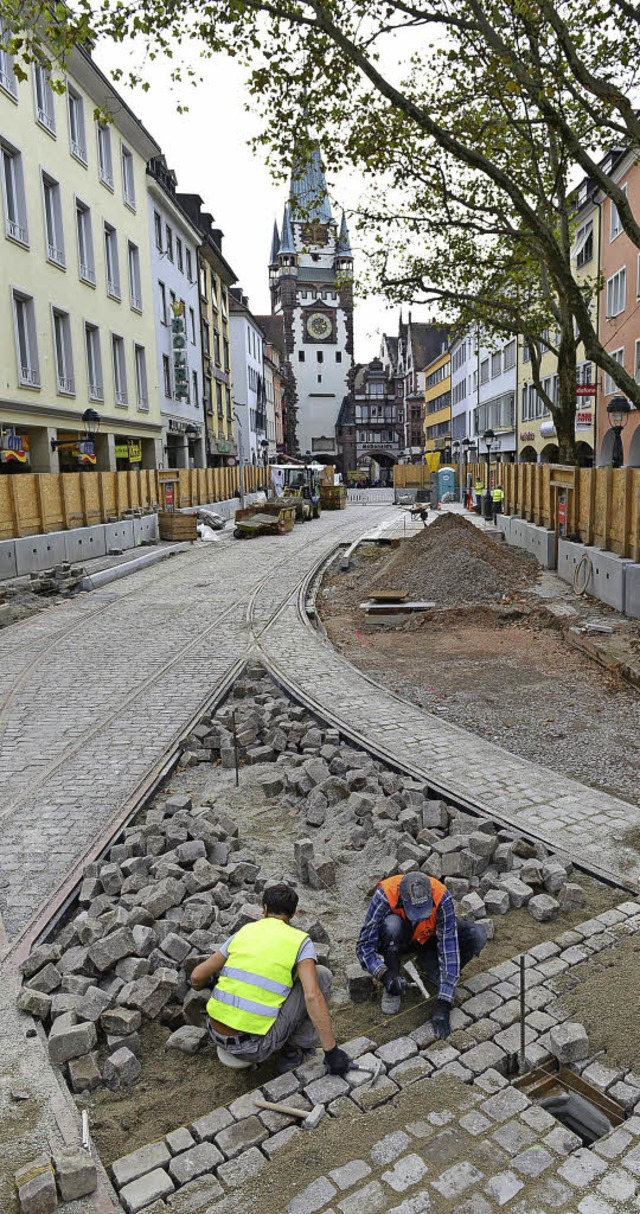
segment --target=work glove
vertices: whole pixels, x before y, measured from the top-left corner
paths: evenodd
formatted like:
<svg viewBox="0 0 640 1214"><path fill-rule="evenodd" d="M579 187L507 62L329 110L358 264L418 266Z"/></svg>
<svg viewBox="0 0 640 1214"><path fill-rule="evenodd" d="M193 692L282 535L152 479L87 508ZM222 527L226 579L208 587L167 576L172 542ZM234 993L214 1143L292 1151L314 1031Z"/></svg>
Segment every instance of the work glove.
<svg viewBox="0 0 640 1214"><path fill-rule="evenodd" d="M343 1076L352 1066L352 1060L347 1053L336 1045L332 1049L324 1051L325 1061L331 1074Z"/></svg>
<svg viewBox="0 0 640 1214"><path fill-rule="evenodd" d="M436 1004L435 1009L431 1018L433 1027L437 1038L443 1040L449 1036L451 1031L450 1018L450 1009L449 1005L446 1001L439 999Z"/></svg>
<svg viewBox="0 0 640 1214"><path fill-rule="evenodd" d="M387 993L391 995L403 995L408 985L407 981L400 975L394 975L388 970L382 975L382 982Z"/></svg>

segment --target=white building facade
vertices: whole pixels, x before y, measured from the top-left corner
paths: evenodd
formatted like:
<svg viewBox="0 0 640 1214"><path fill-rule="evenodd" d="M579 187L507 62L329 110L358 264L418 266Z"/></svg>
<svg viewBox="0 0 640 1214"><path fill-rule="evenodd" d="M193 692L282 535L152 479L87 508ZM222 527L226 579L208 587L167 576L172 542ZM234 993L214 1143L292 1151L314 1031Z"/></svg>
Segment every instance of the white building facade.
<svg viewBox="0 0 640 1214"><path fill-rule="evenodd" d="M501 462L513 462L516 457L517 393L518 357L517 339L514 337L490 347L478 343L477 330L470 330L454 342L451 349L452 387L452 439L461 445L467 440L469 453L485 454L486 446L482 438L486 430L493 430L492 452Z"/></svg>
<svg viewBox="0 0 640 1214"><path fill-rule="evenodd" d="M290 453L309 454L323 462L335 463L338 456L336 427L340 410L349 390L349 377L353 362L353 306L352 291L353 259L344 215L339 230L332 214L320 155L317 150L302 172L293 176L289 200L285 206L281 232L275 227L270 260L270 280L273 313L283 316L288 357L295 382L295 435L289 439Z"/></svg>
<svg viewBox="0 0 640 1214"><path fill-rule="evenodd" d="M239 288L232 288L230 294L230 321L231 359L237 444L239 457L243 463L256 465L263 462L265 448L264 443L268 444L265 383L264 374L264 348L265 338L262 330L250 311L247 298ZM275 413L272 418L274 438L275 434Z"/></svg>
<svg viewBox="0 0 640 1214"><path fill-rule="evenodd" d="M197 255L199 236L176 197L176 176L167 166L163 156L150 160L147 170L148 205L157 352L157 371L160 393L163 430L162 438L163 466L171 468L206 467L204 433L201 327L200 321Z"/></svg>

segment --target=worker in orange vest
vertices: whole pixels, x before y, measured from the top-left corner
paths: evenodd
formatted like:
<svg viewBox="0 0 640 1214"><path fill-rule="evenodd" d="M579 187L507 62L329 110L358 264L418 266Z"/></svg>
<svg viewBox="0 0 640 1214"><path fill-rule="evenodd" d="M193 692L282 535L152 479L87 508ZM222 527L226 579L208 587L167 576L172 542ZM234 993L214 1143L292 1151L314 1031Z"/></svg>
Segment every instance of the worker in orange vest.
<svg viewBox="0 0 640 1214"><path fill-rule="evenodd" d="M403 992L408 984L400 973L402 955L415 951L417 965L423 975L438 988L438 999L431 1019L437 1038L444 1039L450 1034L450 1013L461 968L482 951L487 939L486 932L480 924L456 918L453 898L442 882L418 871L390 877L379 883L371 901L357 941L356 952L361 965L384 985L381 1008L384 1014L395 1014L400 1010Z"/></svg>

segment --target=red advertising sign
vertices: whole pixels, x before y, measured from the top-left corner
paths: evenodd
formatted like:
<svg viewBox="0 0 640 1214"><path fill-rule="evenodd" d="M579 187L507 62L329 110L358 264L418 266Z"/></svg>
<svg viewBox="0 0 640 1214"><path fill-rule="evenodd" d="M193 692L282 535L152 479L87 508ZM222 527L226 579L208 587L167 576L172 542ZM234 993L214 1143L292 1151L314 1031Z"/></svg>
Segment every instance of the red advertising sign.
<svg viewBox="0 0 640 1214"><path fill-rule="evenodd" d="M174 489L173 485L164 485L165 509L168 511L174 509Z"/></svg>
<svg viewBox="0 0 640 1214"><path fill-rule="evenodd" d="M563 532L566 527L566 502L563 496L558 495L557 512L557 520L559 529Z"/></svg>
<svg viewBox="0 0 640 1214"><path fill-rule="evenodd" d="M576 387L576 395L580 397L593 396L597 394L597 384L578 384Z"/></svg>

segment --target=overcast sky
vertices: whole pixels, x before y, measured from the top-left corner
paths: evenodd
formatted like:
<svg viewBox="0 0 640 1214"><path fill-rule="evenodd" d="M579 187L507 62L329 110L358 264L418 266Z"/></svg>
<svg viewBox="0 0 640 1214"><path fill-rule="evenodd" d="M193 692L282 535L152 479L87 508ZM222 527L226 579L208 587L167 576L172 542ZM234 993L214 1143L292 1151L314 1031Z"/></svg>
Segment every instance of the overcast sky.
<svg viewBox="0 0 640 1214"><path fill-rule="evenodd" d="M130 90L121 83L116 86L163 150L169 166L177 173L179 190L200 194L224 234L223 250L256 313L269 313L268 260L274 218L280 223L286 193L282 185L275 185L260 156L252 153L247 141L260 130L258 116L245 111L245 101L250 100L238 62L219 55L198 65L204 79L195 90L184 84L179 94L171 91L168 71L162 63L146 65L144 75L151 84L150 91ZM388 309L383 299L370 299L357 303L355 318L356 361L366 361L378 354L381 331L397 332L398 308ZM100 46L95 56L103 70L125 65L123 47ZM347 179L336 188L330 183L339 205L354 206L357 202L357 189ZM189 104L189 113L181 115L176 112L178 102ZM414 318L429 319L424 311L413 308Z"/></svg>

